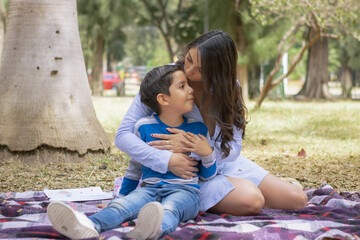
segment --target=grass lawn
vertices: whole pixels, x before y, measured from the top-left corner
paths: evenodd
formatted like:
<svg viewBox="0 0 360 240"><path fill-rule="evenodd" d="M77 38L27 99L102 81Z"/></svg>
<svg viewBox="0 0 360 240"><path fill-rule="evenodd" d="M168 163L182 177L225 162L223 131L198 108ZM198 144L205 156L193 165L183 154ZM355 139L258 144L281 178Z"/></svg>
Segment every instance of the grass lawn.
<svg viewBox="0 0 360 240"><path fill-rule="evenodd" d="M295 178L308 188L318 187L322 182L327 182L339 191L360 191L360 101L317 102L265 101L258 112L249 112L249 121L243 146L242 154L256 162L277 176ZM45 166L30 166L22 164L11 159L0 163L0 192L37 190L63 188L74 188L92 186L100 186L104 189L112 189L115 177L122 175L127 167L128 156L122 153L114 147L114 137L121 120L131 103L132 98L103 97L99 98L93 97L94 107L99 120L112 142L111 154L100 159L96 158L82 163L52 163ZM255 102L249 102L247 106L251 109ZM302 154L298 154L303 149Z"/></svg>

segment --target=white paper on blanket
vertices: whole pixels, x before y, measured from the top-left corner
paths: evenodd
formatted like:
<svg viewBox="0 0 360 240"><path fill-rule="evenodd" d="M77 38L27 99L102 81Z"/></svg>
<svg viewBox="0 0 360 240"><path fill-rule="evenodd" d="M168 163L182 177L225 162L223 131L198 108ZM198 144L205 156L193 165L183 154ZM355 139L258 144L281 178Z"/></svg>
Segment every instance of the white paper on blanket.
<svg viewBox="0 0 360 240"><path fill-rule="evenodd" d="M68 189L64 189L54 190L44 189L44 192L48 198L52 201L86 201L95 200L112 199L113 197L113 193L111 192L103 192L101 188L99 187L90 187L88 188Z"/></svg>

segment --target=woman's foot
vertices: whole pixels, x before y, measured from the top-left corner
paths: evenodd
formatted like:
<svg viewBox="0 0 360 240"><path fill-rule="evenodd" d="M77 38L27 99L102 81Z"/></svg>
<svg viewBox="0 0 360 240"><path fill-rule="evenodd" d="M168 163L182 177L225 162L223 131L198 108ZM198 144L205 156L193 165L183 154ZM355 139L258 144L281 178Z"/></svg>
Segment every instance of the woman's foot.
<svg viewBox="0 0 360 240"><path fill-rule="evenodd" d="M69 238L74 239L79 239L95 237L99 235L99 234L95 228L93 223L87 216L82 213L77 212L67 205L61 202L52 202L47 208L47 213L50 220L56 230L63 235Z"/></svg>
<svg viewBox="0 0 360 240"><path fill-rule="evenodd" d="M164 211L162 204L158 202L150 202L143 207L139 212L136 227L127 234L127 237L134 238L138 240L153 239L159 239L162 234L162 229L161 227L163 219Z"/></svg>

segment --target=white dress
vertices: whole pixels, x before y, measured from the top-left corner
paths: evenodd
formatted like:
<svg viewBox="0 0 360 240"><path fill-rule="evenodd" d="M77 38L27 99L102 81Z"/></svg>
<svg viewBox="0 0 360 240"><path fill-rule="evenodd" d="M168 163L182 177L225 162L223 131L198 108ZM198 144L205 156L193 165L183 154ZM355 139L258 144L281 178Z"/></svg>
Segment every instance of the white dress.
<svg viewBox="0 0 360 240"><path fill-rule="evenodd" d="M220 150L220 144L221 140L214 141L220 130L219 126L216 125L214 134L210 141L210 145L215 147L218 175L209 181L204 182L200 181L200 197L201 201L200 206L200 211L205 211L217 204L220 201L230 192L234 189L233 185L228 181L226 177L233 177L246 179L252 181L257 187L268 172L254 162L241 155L241 149L242 131L234 128L234 141L230 142L231 148L230 153L228 157L222 159L222 154ZM172 153L166 150L159 150L152 147L145 143L133 133L135 123L142 117L151 115L153 111L140 101L140 96L138 93L124 117L117 132L115 139L115 144L119 149L127 154L133 159L157 172L164 173L168 170L168 163ZM198 121L203 121L202 117L198 108L194 105L193 110L185 115L185 117L194 119Z"/></svg>

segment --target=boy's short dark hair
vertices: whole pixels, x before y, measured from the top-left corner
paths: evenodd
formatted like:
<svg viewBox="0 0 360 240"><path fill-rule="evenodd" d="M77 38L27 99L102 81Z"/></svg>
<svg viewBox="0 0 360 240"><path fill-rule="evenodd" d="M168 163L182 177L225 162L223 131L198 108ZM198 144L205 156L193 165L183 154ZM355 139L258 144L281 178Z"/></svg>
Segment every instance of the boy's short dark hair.
<svg viewBox="0 0 360 240"><path fill-rule="evenodd" d="M183 72L183 64L178 62L172 65L166 65L159 67L157 67L148 72L145 77L141 84L140 89L141 102L142 102L153 110L158 114L160 114L160 106L157 100L157 95L161 93L165 94L170 96L169 88L173 82L173 78L172 76L175 71L182 70Z"/></svg>

